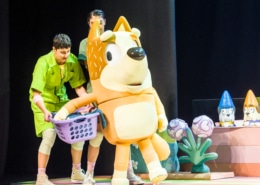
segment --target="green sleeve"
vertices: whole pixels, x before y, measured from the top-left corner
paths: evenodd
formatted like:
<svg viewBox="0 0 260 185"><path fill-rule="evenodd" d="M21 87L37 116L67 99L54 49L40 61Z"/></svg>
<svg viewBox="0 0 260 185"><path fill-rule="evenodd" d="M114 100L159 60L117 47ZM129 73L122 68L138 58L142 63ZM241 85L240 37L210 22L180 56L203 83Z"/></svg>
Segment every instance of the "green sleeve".
<svg viewBox="0 0 260 185"><path fill-rule="evenodd" d="M80 43L79 49L78 60L82 61L86 61L87 59L86 55L86 51L87 39L85 39L87 38L83 39Z"/></svg>
<svg viewBox="0 0 260 185"><path fill-rule="evenodd" d="M46 77L47 65L43 58L39 58L37 62L34 69L33 73L33 77L30 89L34 89L39 91L42 92L43 92L45 85L46 81Z"/></svg>

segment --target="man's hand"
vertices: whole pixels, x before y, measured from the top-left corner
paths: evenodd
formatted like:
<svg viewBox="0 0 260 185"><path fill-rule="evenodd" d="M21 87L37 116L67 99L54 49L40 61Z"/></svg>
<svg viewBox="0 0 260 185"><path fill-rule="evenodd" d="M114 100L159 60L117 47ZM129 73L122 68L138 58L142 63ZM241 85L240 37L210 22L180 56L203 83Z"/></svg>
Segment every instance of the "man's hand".
<svg viewBox="0 0 260 185"><path fill-rule="evenodd" d="M44 121L50 122L50 117L51 119L52 115L49 111L46 110L44 113Z"/></svg>

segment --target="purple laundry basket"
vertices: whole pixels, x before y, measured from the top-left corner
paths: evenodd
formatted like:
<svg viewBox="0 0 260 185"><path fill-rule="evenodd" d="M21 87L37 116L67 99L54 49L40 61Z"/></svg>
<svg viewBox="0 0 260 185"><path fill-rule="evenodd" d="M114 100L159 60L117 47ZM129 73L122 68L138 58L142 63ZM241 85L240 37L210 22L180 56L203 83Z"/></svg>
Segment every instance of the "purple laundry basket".
<svg viewBox="0 0 260 185"><path fill-rule="evenodd" d="M69 144L92 139L92 138L96 137L97 127L99 112L95 112L93 113L89 113L85 115L77 114L78 115L72 117L68 116L69 117L65 120L58 120L50 119L53 124L54 124L56 132L59 138L63 141Z"/></svg>

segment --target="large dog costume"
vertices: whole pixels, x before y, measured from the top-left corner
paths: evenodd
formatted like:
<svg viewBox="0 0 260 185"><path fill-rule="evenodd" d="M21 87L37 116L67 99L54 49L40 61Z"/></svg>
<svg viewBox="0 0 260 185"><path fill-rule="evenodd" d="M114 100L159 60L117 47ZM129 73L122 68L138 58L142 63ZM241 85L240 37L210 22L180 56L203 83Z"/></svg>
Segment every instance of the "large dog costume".
<svg viewBox="0 0 260 185"><path fill-rule="evenodd" d="M114 166L114 170L112 178L112 185L128 185L127 172L130 150L130 144L134 143L138 145L148 169L150 179L153 183L157 183L163 180L167 177L167 171L161 165L160 160L166 160L170 153L169 147L166 141L156 134L157 131L163 131L167 128L168 122L163 106L156 91L153 87L146 54L142 47L139 39L140 35L140 31L135 28L131 28L126 19L121 15L113 31L109 30L100 35L99 30L99 22L95 22L89 32L87 50L87 64L93 91L85 96L74 99L67 103L56 115L56 119L65 119L67 115L77 109L90 103L95 102L105 116L107 123L101 130L108 142L116 146Z"/></svg>

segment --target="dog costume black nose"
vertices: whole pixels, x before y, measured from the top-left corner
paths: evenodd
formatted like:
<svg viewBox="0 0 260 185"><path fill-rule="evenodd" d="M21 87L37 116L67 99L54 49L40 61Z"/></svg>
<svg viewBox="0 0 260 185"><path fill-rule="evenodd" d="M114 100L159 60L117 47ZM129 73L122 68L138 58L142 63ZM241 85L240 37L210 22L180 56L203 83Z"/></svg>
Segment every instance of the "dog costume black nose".
<svg viewBox="0 0 260 185"><path fill-rule="evenodd" d="M130 48L127 52L127 55L131 58L137 60L142 60L146 55L146 54L143 48L139 47L132 47L134 48Z"/></svg>

